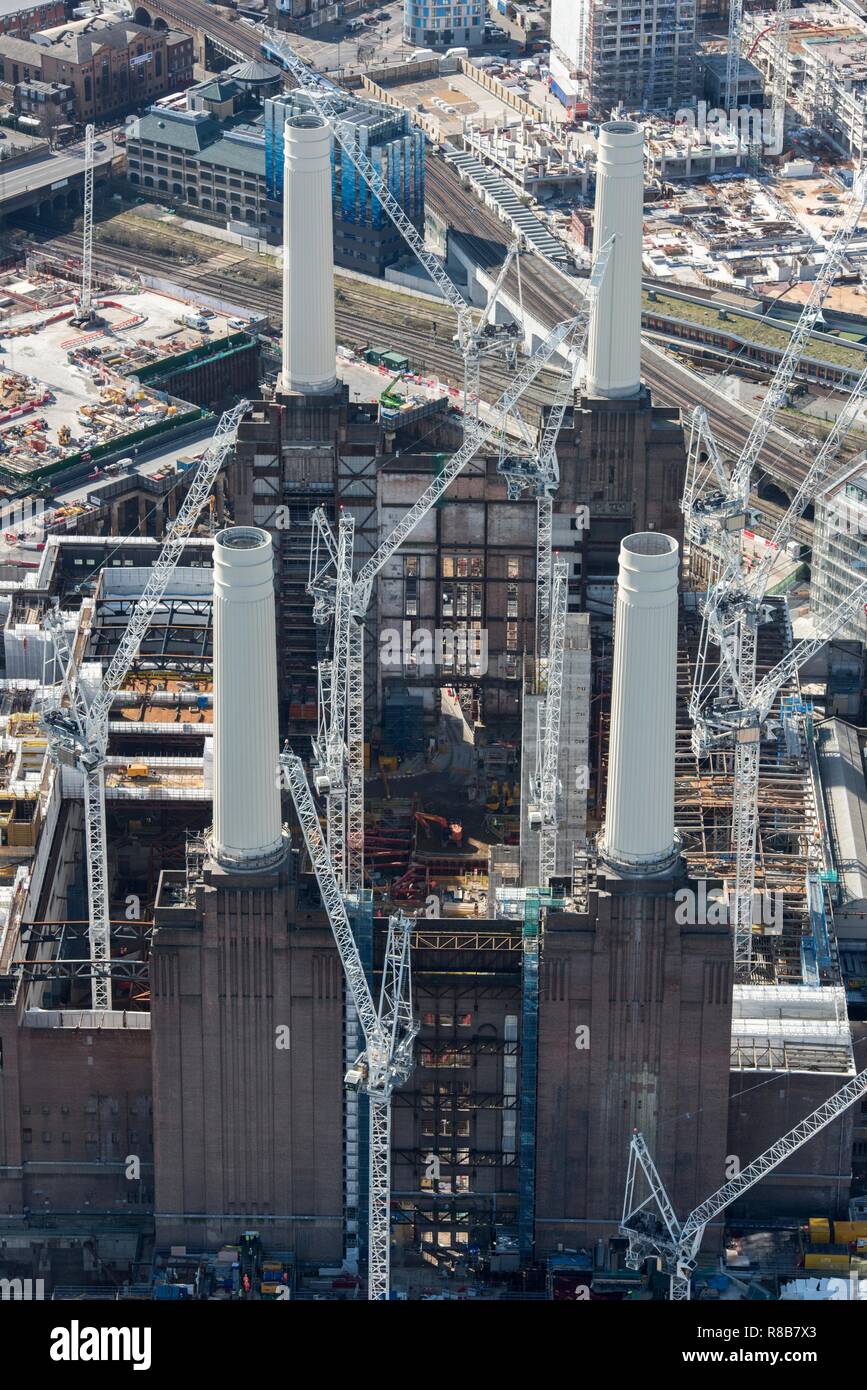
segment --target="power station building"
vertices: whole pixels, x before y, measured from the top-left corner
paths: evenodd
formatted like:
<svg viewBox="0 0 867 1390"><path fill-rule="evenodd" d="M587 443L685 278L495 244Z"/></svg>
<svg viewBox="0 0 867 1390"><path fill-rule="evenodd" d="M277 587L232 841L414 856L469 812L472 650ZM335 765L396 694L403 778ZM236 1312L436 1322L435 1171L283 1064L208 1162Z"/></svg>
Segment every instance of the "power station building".
<svg viewBox="0 0 867 1390"><path fill-rule="evenodd" d="M288 112L282 126L286 241L282 365L276 385L243 420L225 488L234 524L192 542L156 620L163 644L151 644L113 709L107 781L113 974L111 1011L90 1012L80 781L27 746L38 678L0 678L0 725L17 754L10 791L42 831L17 851L11 892L0 886L0 1231L10 1265L80 1283L98 1259L132 1268L148 1247L214 1251L249 1229L300 1265L362 1265L366 1241L366 1100L344 1089L343 1072L359 1051L357 1019L307 855L292 827L277 760L282 737L303 753L316 729L316 663L327 651L307 590L312 511L352 511L358 570L458 446L459 426L445 402L428 402L396 423L349 399L335 372L330 132L310 108ZM392 1209L395 1258L447 1267L477 1259L504 1273L564 1250L595 1250L598 1263L616 1269L624 1247L618 1229L631 1133L640 1128L681 1217L718 1186L733 1155L745 1163L854 1074L852 1039L836 957L803 945L820 939L808 841L820 813L804 751L768 738L762 748L761 887L780 896L780 917L756 925L751 978L733 984L732 931L705 903L731 876L731 769L700 762L692 748L687 700L699 642L697 597L684 582L679 511L685 461L677 415L654 406L639 374L642 131L619 120L601 127L595 247L617 234L588 344L586 389L575 396L563 437L552 543L569 565L564 686L568 837L550 885L539 888L532 843L473 845L464 872L489 875L486 910L416 918L413 934L413 997L419 1028L412 1077L394 1094ZM469 809L487 794L478 763L510 742L526 789L534 751L525 715L536 696L536 500L510 500L493 446L471 463L382 571L368 618L366 690L369 742L384 744L400 710L428 732L441 712L467 729L496 728L498 740L471 742L461 794ZM844 1118L753 1191L742 1213L757 1222L812 1210L844 1214L851 1176L852 1120ZM107 567L72 629L85 680L111 648L122 608L139 594L157 543L143 540L127 578ZM69 579L73 547L107 542L75 537L53 542L34 585L8 599L5 656L35 663L39 613ZM381 661L382 632L485 632L486 658L437 664ZM376 995L387 927L366 887L352 906L353 933ZM784 604L772 600L759 631L759 668L771 667L792 641ZM419 862L433 904L450 851L430 843ZM401 780L393 781L392 842L401 842ZM437 748L422 771L428 785L438 777Z"/></svg>

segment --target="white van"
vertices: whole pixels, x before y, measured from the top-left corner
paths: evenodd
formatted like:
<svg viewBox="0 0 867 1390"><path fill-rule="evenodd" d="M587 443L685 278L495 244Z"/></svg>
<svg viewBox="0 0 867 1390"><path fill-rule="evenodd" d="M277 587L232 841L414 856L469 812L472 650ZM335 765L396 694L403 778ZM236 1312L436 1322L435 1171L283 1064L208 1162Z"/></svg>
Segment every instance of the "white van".
<svg viewBox="0 0 867 1390"><path fill-rule="evenodd" d="M423 48L414 51L409 58L409 62L421 62L433 59L435 55L433 50L428 48Z"/></svg>

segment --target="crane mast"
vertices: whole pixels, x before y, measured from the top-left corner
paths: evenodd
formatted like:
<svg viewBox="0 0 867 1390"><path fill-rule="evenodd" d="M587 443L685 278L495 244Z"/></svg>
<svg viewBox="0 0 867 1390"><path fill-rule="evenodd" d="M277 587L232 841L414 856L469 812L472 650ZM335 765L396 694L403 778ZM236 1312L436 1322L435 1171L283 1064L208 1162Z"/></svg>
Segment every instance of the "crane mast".
<svg viewBox="0 0 867 1390"><path fill-rule="evenodd" d="M217 476L235 440L237 427L250 404L246 399L222 416L213 440L200 461L194 477L146 583L99 688L88 705L80 692L72 699L69 693L73 677L67 661L60 699L43 709L42 721L52 761L77 767L84 780L92 1008L98 1012L111 1009L109 894L108 890L104 774L108 742L108 721L113 699L135 658ZM60 615L52 615L47 626L56 642ZM65 652L58 655L63 663Z"/></svg>
<svg viewBox="0 0 867 1390"><path fill-rule="evenodd" d="M544 702L537 707L537 763L534 785L536 803L528 808L529 827L539 830L539 887L547 888L555 871L558 821L560 733L561 721L569 567L566 561L557 559L553 567L550 644L547 666L547 682Z"/></svg>
<svg viewBox="0 0 867 1390"><path fill-rule="evenodd" d="M87 323L93 317L92 290L92 257L94 186L95 125L90 123L86 126L83 208L82 279L76 315L77 323Z"/></svg>
<svg viewBox="0 0 867 1390"><path fill-rule="evenodd" d="M365 1042L365 1050L346 1074L346 1084L367 1093L370 1104L369 1130L370 1148L368 1296L372 1302L388 1299L390 1281L391 1109L393 1089L409 1079L413 1063L413 1044L418 1029L412 1013L410 952L412 923L403 913L390 918L378 1006L374 1002L348 916L345 899L338 882L301 759L285 748L279 756L344 971L347 988L357 1011Z"/></svg>

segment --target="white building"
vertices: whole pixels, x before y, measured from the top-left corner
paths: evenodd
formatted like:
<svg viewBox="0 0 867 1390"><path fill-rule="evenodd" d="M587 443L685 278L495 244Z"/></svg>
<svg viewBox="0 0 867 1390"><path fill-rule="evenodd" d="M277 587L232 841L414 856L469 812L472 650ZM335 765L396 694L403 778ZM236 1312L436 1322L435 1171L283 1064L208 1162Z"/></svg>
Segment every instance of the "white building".
<svg viewBox="0 0 867 1390"><path fill-rule="evenodd" d="M695 52L695 0L575 0L552 0L551 25L551 61L552 89L567 106L577 98L588 101L595 114L606 116L621 103L628 109L674 109L694 98Z"/></svg>
<svg viewBox="0 0 867 1390"><path fill-rule="evenodd" d="M403 34L405 42L419 48L432 46L440 48L454 46L476 47L482 44L486 11L483 0L405 0Z"/></svg>

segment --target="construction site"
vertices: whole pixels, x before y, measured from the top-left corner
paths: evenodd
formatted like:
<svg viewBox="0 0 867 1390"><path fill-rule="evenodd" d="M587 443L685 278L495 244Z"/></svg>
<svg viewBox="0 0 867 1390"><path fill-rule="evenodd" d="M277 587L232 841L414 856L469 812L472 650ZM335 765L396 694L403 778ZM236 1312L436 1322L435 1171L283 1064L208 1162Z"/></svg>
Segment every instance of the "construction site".
<svg viewBox="0 0 867 1390"><path fill-rule="evenodd" d="M648 139L640 122L615 118L598 126L585 274L545 260L542 224L503 239L474 280L455 281L336 115L334 89L275 32L266 45L300 89L285 125L280 343L268 374L253 312L224 300L221 307L93 271L91 208L75 268L29 262L0 282L0 469L5 513L38 506L38 519L8 525L38 539L24 566L0 559L0 1258L4 1278L43 1281L54 1299L584 1299L710 1302L828 1296L831 1282L867 1294L867 898L863 615L867 584L849 552L811 610L807 562L814 505L846 469L867 388L862 339L840 335L821 317L863 224L867 185L850 189L765 372L742 433L721 435L710 407L687 411L658 396L646 366L672 325L729 312L647 284ZM334 141L356 176L371 187L451 315L463 387L416 395L400 344L373 350L383 389L351 390L336 325L331 173ZM778 428L797 376L840 352L835 418L809 448ZM541 260L569 307L560 320L520 296L522 268ZM786 492L762 510L757 488L782 437L790 448ZM702 206L677 223L683 237L722 236L721 214ZM775 333L749 311L728 333ZM515 158L494 133L478 159ZM743 216L767 220L750 192Z"/></svg>

